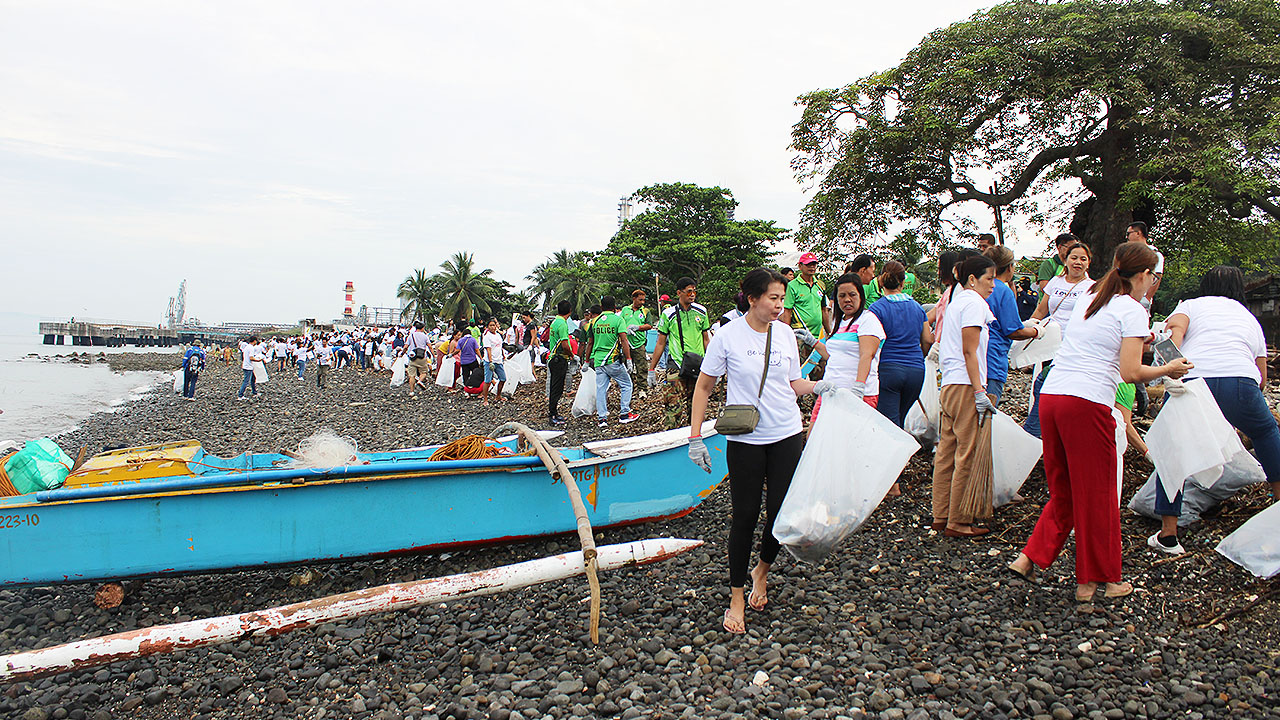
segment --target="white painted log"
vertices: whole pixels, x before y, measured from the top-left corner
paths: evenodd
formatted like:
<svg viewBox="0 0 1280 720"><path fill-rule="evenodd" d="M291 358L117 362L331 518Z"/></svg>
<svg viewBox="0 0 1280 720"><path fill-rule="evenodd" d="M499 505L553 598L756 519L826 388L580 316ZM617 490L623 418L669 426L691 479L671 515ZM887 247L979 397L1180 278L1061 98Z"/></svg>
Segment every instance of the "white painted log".
<svg viewBox="0 0 1280 720"><path fill-rule="evenodd" d="M578 551L470 573L380 586L252 612L146 628L0 657L0 682L10 682L31 679L127 659L220 643L255 635L273 636L323 623L345 620L363 615L404 609L435 603L503 592L584 574L583 552ZM597 548L599 567L606 570L661 561L703 545L702 541L672 538L655 538Z"/></svg>

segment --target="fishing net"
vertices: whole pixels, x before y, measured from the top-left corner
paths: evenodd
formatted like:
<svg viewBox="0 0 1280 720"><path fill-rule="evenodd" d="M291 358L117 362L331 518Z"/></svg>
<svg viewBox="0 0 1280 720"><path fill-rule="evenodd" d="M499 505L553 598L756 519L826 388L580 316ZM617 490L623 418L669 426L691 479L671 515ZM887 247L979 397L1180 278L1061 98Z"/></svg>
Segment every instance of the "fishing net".
<svg viewBox="0 0 1280 720"><path fill-rule="evenodd" d="M328 428L323 428L299 443L297 452L291 464L292 467L305 468L324 468L344 466L354 462L358 451L356 443L352 438L338 435Z"/></svg>

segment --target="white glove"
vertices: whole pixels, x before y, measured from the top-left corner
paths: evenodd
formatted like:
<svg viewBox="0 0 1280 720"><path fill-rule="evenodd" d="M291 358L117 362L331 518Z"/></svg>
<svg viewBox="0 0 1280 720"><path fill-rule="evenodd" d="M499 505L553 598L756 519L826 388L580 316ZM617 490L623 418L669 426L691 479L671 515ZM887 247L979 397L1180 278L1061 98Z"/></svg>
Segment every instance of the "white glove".
<svg viewBox="0 0 1280 720"><path fill-rule="evenodd" d="M624 360L624 367L628 373L634 373L634 362L628 358Z"/></svg>
<svg viewBox="0 0 1280 720"><path fill-rule="evenodd" d="M979 417L979 427L984 423L987 415L996 413L996 408L992 403L989 395L983 390L974 392L975 404Z"/></svg>
<svg viewBox="0 0 1280 720"><path fill-rule="evenodd" d="M808 348L816 345L818 341L808 329L804 327L794 328L795 337L803 342Z"/></svg>
<svg viewBox="0 0 1280 720"><path fill-rule="evenodd" d="M1172 397L1177 397L1182 395L1189 391L1181 380L1166 377L1163 381L1165 391Z"/></svg>
<svg viewBox="0 0 1280 720"><path fill-rule="evenodd" d="M633 324L628 326L626 332L629 333L634 333L638 331L639 325Z"/></svg>
<svg viewBox="0 0 1280 720"><path fill-rule="evenodd" d="M835 392L839 387L832 381L823 379L815 382L812 392L816 395L823 395Z"/></svg>
<svg viewBox="0 0 1280 720"><path fill-rule="evenodd" d="M1041 326L1038 324L1033 322L1025 327L1028 329L1033 329L1035 332L1034 339L1041 337L1042 331Z"/></svg>
<svg viewBox="0 0 1280 720"><path fill-rule="evenodd" d="M858 398L863 398L865 393L865 382L859 382L855 381L850 388L851 392Z"/></svg>
<svg viewBox="0 0 1280 720"><path fill-rule="evenodd" d="M652 370L647 372L646 380L649 387L653 387L657 384L656 371Z"/></svg>
<svg viewBox="0 0 1280 720"><path fill-rule="evenodd" d="M696 438L690 438L688 446L688 454L691 461L708 473L711 473L711 458L703 440L700 436Z"/></svg>

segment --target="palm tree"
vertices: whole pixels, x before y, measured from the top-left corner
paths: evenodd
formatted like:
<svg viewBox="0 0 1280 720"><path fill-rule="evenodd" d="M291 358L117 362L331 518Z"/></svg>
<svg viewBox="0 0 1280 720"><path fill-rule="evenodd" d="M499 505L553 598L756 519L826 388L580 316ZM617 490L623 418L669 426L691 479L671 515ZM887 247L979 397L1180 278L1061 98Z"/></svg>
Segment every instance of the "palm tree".
<svg viewBox="0 0 1280 720"><path fill-rule="evenodd" d="M553 290L552 301L557 303L562 300L568 300L576 312L580 313L586 308L598 301L604 288L603 284L595 277L590 267L583 262L578 262L561 269L558 273L559 281Z"/></svg>
<svg viewBox="0 0 1280 720"><path fill-rule="evenodd" d="M490 268L475 273L473 255L469 253L459 252L440 265L442 271L431 278L440 291L442 314L455 320L463 319L472 320L475 312L486 315L490 312L488 299L496 290Z"/></svg>
<svg viewBox="0 0 1280 720"><path fill-rule="evenodd" d="M436 311L434 300L436 289L433 285L433 279L427 275L425 269L417 269L403 280L397 291L397 297L405 302L401 314L401 320L425 320L435 315Z"/></svg>
<svg viewBox="0 0 1280 720"><path fill-rule="evenodd" d="M576 264L577 258L582 253L572 253L565 248L557 251L545 261L536 266L526 279L531 280L533 284L529 288L535 298L541 298L541 309L545 312L552 301L557 286L562 282L566 270Z"/></svg>

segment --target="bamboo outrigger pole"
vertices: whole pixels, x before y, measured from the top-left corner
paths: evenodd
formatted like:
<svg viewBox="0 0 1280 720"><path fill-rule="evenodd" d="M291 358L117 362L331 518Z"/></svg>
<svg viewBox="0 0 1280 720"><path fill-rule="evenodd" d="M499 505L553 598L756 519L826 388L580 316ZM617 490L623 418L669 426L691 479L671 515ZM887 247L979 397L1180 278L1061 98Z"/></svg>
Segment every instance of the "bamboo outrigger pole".
<svg viewBox="0 0 1280 720"><path fill-rule="evenodd" d="M533 448L546 467L552 478L564 482L576 519L578 536L581 544L586 573L590 589L590 610L589 631L592 644L599 644L599 621L601 601L601 593L597 571L598 567L597 551L591 526L581 494L563 457L533 430L519 422L509 422L494 430L489 436L495 438L513 432L519 435L525 444Z"/></svg>

